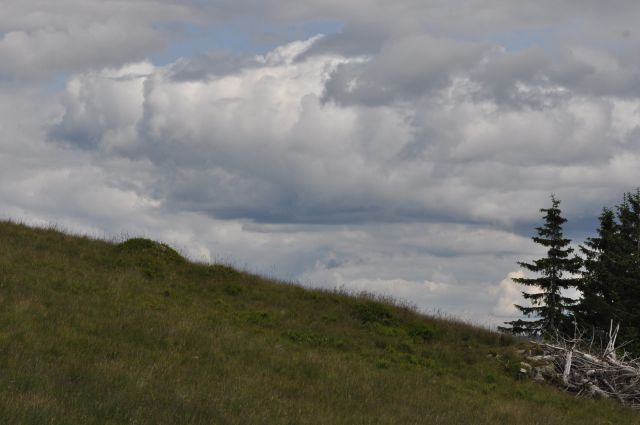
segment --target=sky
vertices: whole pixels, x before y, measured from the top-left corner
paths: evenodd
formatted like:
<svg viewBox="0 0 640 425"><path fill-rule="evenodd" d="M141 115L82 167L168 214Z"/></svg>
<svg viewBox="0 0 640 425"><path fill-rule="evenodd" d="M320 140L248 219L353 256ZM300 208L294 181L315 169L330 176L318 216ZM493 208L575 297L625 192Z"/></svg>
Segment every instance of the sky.
<svg viewBox="0 0 640 425"><path fill-rule="evenodd" d="M226 263L254 272L315 287L386 294L412 304L427 313L442 313L490 327L518 316L513 304L523 301L511 277L522 276L516 261L529 261L545 254L530 238L554 192L568 222L565 230L576 246L594 233L601 208L618 204L623 194L640 186L640 3L634 0L540 0L536 2L493 0L220 0L213 2L198 0L3 0L0 10L0 218L116 240L139 235L167 242L193 260Z"/></svg>

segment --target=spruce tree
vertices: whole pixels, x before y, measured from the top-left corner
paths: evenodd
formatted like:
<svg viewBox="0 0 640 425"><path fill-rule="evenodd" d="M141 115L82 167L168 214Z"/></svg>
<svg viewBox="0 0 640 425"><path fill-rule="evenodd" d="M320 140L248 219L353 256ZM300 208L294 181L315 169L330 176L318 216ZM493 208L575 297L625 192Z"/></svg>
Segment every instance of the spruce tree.
<svg viewBox="0 0 640 425"><path fill-rule="evenodd" d="M577 285L579 279L575 277L581 267L581 259L573 254L573 250L570 246L571 241L563 236L562 226L567 221L562 215L559 207L560 201L551 195L552 207L546 209L542 209L544 225L536 228L537 236L532 237L533 241L547 248L547 256L531 263L523 262L517 262L520 266L539 275L533 278L513 278L514 282L538 288L540 292L534 293L523 292L523 297L531 302L531 306L514 305L527 317L535 316L536 320L518 320L506 322L508 326L498 328L503 331L531 336L538 336L552 333L557 331L563 334L568 333L572 326L571 308L576 301L562 295L562 290Z"/></svg>
<svg viewBox="0 0 640 425"><path fill-rule="evenodd" d="M615 211L605 208L600 217L600 226L597 237L588 239L581 248L586 257L584 262L585 270L579 286L582 296L575 310L577 318L581 326L595 333L605 333L609 329L610 321L622 325L618 339L628 344L624 348L636 353L640 353L640 269L640 189L633 193L625 193L621 204L615 207Z"/></svg>
<svg viewBox="0 0 640 425"><path fill-rule="evenodd" d="M617 297L615 305L616 316L612 318L620 322L621 328L620 339L627 341L634 340L635 344L631 348L635 351L640 351L640 311L639 307L640 303L640 190L635 193L625 194L623 203L617 207L617 216L619 224L618 239L616 248L617 260L617 270L615 278L615 286Z"/></svg>
<svg viewBox="0 0 640 425"><path fill-rule="evenodd" d="M597 332L602 332L608 329L611 319L620 322L619 299L619 291L620 283L617 278L621 273L620 260L622 256L620 250L619 227L616 221L616 214L610 209L604 207L599 219L598 236L587 239L580 249L584 256L583 263L585 270L578 286L582 295L575 309L576 319L580 325L590 331Z"/></svg>

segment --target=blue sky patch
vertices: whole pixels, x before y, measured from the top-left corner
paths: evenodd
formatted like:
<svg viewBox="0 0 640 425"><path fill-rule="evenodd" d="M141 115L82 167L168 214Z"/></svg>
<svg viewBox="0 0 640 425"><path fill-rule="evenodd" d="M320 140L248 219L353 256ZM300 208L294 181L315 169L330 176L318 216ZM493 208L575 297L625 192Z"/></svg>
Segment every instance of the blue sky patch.
<svg viewBox="0 0 640 425"><path fill-rule="evenodd" d="M193 24L164 24L160 27L178 36L173 37L165 49L150 57L155 65L165 65L171 63L180 58L199 56L211 51L222 50L241 55L263 54L281 45L297 40L306 39L318 34L327 34L336 33L342 30L344 24L338 21L312 21L303 23L284 26L262 23L248 29L246 25L231 24L225 25L198 26Z"/></svg>

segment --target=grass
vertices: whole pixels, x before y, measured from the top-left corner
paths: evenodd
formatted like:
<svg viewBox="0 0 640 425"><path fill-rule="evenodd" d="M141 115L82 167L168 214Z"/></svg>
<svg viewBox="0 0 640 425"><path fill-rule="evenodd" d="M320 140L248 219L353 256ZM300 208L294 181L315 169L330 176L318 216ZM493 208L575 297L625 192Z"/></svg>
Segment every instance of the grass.
<svg viewBox="0 0 640 425"><path fill-rule="evenodd" d="M520 341L452 320L425 317L408 308L370 297L307 289L259 277L222 265L189 263L170 247L144 239L134 239L118 244L0 221L0 424L477 424L640 424L640 415L610 401L577 399L552 387L518 378Z"/></svg>

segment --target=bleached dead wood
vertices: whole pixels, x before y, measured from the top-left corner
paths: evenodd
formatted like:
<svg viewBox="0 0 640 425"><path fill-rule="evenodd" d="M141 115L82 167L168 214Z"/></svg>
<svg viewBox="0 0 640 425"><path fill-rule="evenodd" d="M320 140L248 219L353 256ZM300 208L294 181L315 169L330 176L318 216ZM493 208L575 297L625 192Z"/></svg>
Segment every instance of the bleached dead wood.
<svg viewBox="0 0 640 425"><path fill-rule="evenodd" d="M577 335L572 339L568 339L556 337L554 341L542 342L536 342L543 354L529 357L529 360L538 364L532 370L531 375L535 378L542 375L548 380L554 381L566 389L579 395L607 398L615 398L623 404L632 408L640 410L640 359L632 358L625 352L615 345L620 326L610 326L607 345L601 353L589 351L590 344L581 339L581 335Z"/></svg>

